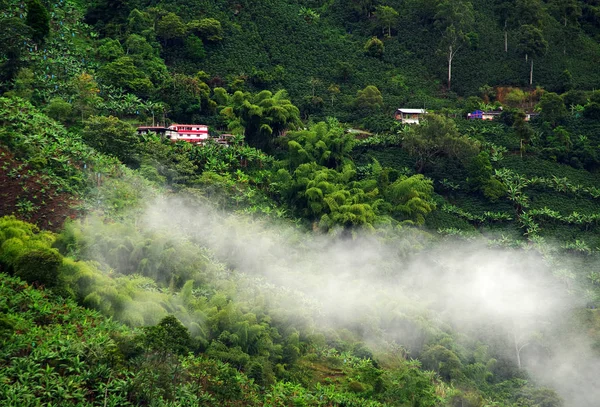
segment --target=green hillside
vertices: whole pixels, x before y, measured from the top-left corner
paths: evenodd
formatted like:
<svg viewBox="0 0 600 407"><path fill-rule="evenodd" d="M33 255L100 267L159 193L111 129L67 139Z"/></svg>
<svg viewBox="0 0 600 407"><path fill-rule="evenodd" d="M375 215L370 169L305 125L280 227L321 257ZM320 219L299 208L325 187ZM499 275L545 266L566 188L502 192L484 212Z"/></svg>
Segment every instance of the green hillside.
<svg viewBox="0 0 600 407"><path fill-rule="evenodd" d="M462 0L376 0L154 1L0 0L0 406L206 406L589 407L597 405L600 286L600 137L599 4L574 0L518 0L474 3ZM210 138L201 144L170 140L155 133L137 134L136 126L168 126L174 123L208 124ZM404 125L393 116L399 107L427 109L418 125ZM475 109L495 114L491 121L466 118Z"/></svg>

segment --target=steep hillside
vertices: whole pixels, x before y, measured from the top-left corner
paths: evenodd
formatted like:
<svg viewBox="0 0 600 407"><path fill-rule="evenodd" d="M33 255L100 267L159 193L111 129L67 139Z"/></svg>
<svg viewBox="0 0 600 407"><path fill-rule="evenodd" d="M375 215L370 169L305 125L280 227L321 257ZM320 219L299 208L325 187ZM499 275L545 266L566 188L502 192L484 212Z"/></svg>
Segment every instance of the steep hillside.
<svg viewBox="0 0 600 407"><path fill-rule="evenodd" d="M150 1L0 0L0 405L238 406L589 407L597 405L600 332L600 180L600 92L598 7L595 2L519 0L472 3L464 0L284 0ZM198 144L165 137L166 126L176 123L208 125L207 138ZM393 117L400 106L427 109L413 126ZM139 125L158 126L156 133L135 132ZM478 109L478 117L494 117L492 121L466 117Z"/></svg>

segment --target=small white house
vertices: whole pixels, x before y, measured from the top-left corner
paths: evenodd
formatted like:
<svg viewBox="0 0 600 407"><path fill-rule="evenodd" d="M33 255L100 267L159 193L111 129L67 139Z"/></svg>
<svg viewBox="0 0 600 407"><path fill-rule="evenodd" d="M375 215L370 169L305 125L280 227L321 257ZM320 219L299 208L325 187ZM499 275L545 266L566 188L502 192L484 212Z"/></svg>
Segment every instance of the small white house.
<svg viewBox="0 0 600 407"><path fill-rule="evenodd" d="M396 120L400 120L404 124L419 124L419 122L427 112L423 109L400 108L396 110L395 117Z"/></svg>
<svg viewBox="0 0 600 407"><path fill-rule="evenodd" d="M500 110L496 110L498 111L489 111L483 112L482 116L482 120L493 120L498 117L502 114L502 111Z"/></svg>

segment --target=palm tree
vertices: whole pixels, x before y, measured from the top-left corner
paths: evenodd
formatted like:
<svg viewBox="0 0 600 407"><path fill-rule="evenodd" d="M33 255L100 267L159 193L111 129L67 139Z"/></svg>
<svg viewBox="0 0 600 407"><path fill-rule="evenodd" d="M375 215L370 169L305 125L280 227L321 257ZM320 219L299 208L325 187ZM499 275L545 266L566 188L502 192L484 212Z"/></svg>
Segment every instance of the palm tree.
<svg viewBox="0 0 600 407"><path fill-rule="evenodd" d="M163 122L164 120L165 106L162 102L158 102L148 101L146 102L142 102L141 107L144 112L151 114L152 118L152 126L155 126L156 122L155 121L155 117L158 113L163 115Z"/></svg>

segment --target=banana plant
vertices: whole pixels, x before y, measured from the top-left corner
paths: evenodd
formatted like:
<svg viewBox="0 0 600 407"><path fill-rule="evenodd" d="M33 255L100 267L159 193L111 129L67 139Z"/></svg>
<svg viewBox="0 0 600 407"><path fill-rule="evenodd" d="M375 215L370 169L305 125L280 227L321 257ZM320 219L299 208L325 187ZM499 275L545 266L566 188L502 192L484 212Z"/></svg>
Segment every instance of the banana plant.
<svg viewBox="0 0 600 407"><path fill-rule="evenodd" d="M534 220L534 218L527 213L523 213L519 218L519 223L524 230L524 236L531 238L539 234L540 228L538 224Z"/></svg>
<svg viewBox="0 0 600 407"><path fill-rule="evenodd" d="M584 192L585 192L591 195L594 199L600 198L600 189L595 187L585 187L587 188L583 188Z"/></svg>
<svg viewBox="0 0 600 407"><path fill-rule="evenodd" d="M566 177L561 178L554 176L552 176L552 180L554 187L555 190L559 192L566 192L570 189L571 185Z"/></svg>
<svg viewBox="0 0 600 407"><path fill-rule="evenodd" d="M452 182L445 178L437 182L444 188L444 189L452 191L456 191L456 190L460 189L460 185L456 183Z"/></svg>
<svg viewBox="0 0 600 407"><path fill-rule="evenodd" d="M584 215L579 214L578 212L574 211L569 215L564 218L567 222L573 224L577 225L581 225L584 221L585 219Z"/></svg>
<svg viewBox="0 0 600 407"><path fill-rule="evenodd" d="M574 252L586 255L590 255L592 252L591 248L587 244L586 242L582 240L576 239L575 242L569 242L562 246L565 249ZM595 278L591 283L595 285L600 282L600 278L596 283ZM600 276L597 272L593 272L589 273L592 274Z"/></svg>
<svg viewBox="0 0 600 407"><path fill-rule="evenodd" d="M557 211L552 210L547 207L543 207L545 208L537 209L533 209L528 212L530 216L542 216L550 219L554 219L560 221L564 220L563 219L562 215Z"/></svg>
<svg viewBox="0 0 600 407"><path fill-rule="evenodd" d="M572 288L572 284L576 277L574 273L567 269L563 268L557 268L553 273L555 277L565 284L566 287L568 291Z"/></svg>
<svg viewBox="0 0 600 407"><path fill-rule="evenodd" d="M487 220L496 221L510 221L513 219L512 216L506 213L502 212L496 212L486 211L485 213L484 211L484 216Z"/></svg>

